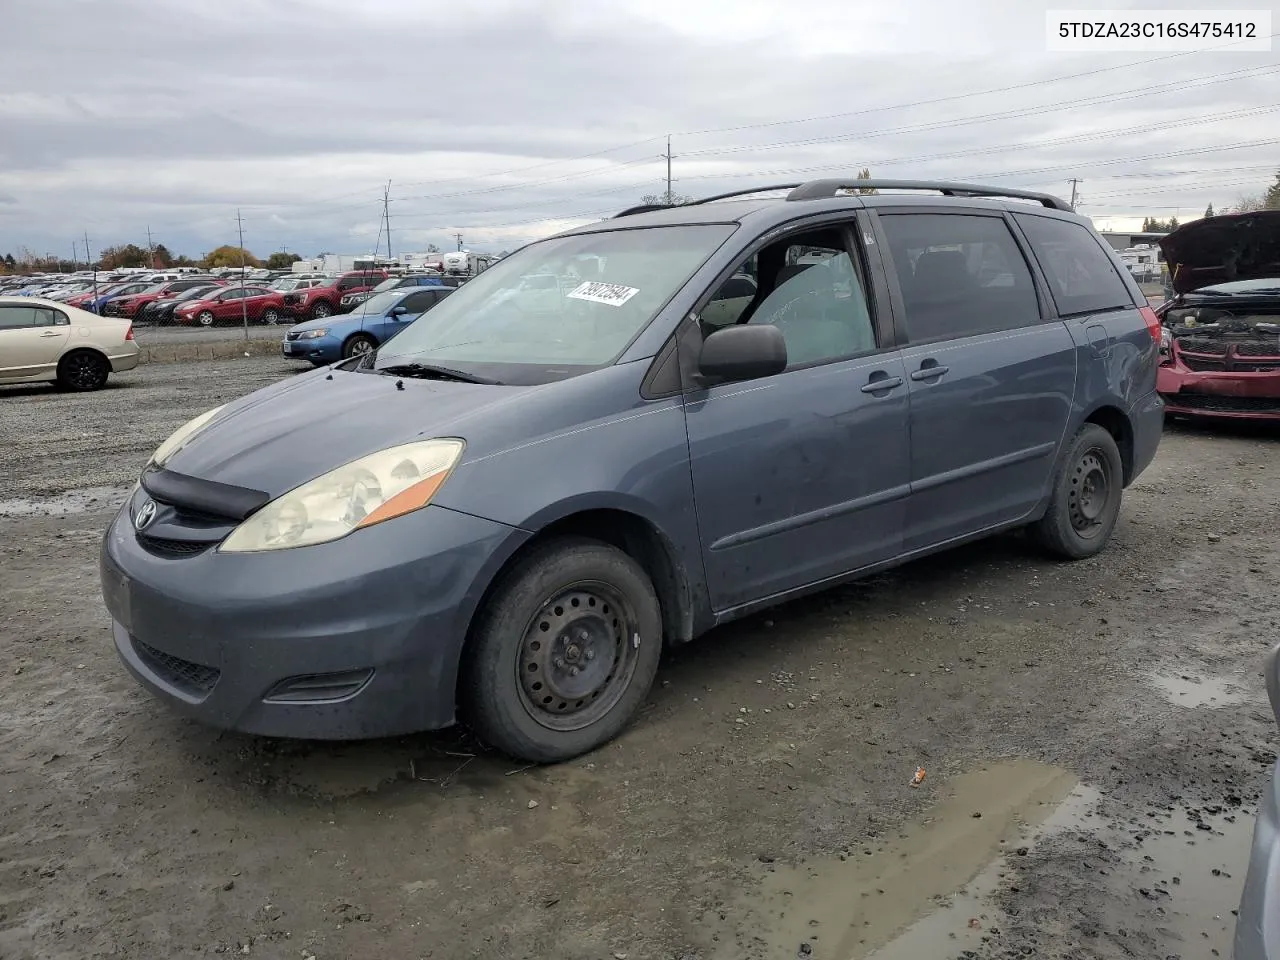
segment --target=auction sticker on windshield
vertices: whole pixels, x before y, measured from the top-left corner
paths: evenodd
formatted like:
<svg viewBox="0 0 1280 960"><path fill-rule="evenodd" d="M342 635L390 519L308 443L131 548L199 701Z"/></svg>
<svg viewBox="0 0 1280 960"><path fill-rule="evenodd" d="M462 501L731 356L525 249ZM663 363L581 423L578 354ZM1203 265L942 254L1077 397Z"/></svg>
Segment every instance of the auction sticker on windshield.
<svg viewBox="0 0 1280 960"><path fill-rule="evenodd" d="M615 306L620 306L624 304L640 290L625 285L606 283L595 281L589 281L581 284L566 294L565 297L578 299Z"/></svg>

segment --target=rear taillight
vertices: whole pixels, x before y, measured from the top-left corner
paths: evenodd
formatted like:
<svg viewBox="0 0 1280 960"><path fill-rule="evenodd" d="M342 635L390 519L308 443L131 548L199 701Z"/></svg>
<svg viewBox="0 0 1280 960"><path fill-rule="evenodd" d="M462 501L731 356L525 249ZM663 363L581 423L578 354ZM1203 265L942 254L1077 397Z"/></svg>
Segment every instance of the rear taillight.
<svg viewBox="0 0 1280 960"><path fill-rule="evenodd" d="M1156 343L1160 343L1162 335L1161 331L1162 327L1160 320L1154 309L1149 306L1140 307L1139 311L1146 325L1149 332Z"/></svg>
<svg viewBox="0 0 1280 960"><path fill-rule="evenodd" d="M125 341L130 341L134 340L134 330L132 324L129 327L125 336Z"/></svg>

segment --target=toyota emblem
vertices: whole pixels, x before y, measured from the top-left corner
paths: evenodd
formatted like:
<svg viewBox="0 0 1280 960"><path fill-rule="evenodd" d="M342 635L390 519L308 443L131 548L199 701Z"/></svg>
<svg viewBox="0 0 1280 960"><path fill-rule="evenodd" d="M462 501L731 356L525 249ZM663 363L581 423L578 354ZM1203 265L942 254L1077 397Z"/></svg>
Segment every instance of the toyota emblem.
<svg viewBox="0 0 1280 960"><path fill-rule="evenodd" d="M138 510L134 517L134 525L136 530L140 531L146 528L154 519L156 514L157 508L155 501L148 499Z"/></svg>

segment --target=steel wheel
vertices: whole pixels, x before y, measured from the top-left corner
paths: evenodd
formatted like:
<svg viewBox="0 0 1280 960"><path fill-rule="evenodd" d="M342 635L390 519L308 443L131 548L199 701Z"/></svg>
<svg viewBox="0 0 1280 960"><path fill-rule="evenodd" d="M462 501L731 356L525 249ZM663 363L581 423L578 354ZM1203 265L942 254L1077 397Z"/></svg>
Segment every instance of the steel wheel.
<svg viewBox="0 0 1280 960"><path fill-rule="evenodd" d="M58 369L58 381L66 389L82 392L100 389L107 381L110 369L108 362L102 355L88 351L80 351L67 355L60 363Z"/></svg>
<svg viewBox="0 0 1280 960"><path fill-rule="evenodd" d="M197 315L197 319L198 323L203 326L213 326L215 318L211 311L206 310Z"/></svg>
<svg viewBox="0 0 1280 960"><path fill-rule="evenodd" d="M531 621L521 644L517 671L522 704L531 717L542 726L561 732L585 728L609 712L626 690L636 666L634 615L619 593L602 582L582 582L569 587L548 601Z"/></svg>
<svg viewBox="0 0 1280 960"><path fill-rule="evenodd" d="M1073 529L1082 539L1090 539L1098 535L1104 528L1103 519L1106 515L1114 484L1114 479L1111 474L1110 465L1100 450L1093 448L1086 451L1074 466L1068 502L1069 517Z"/></svg>

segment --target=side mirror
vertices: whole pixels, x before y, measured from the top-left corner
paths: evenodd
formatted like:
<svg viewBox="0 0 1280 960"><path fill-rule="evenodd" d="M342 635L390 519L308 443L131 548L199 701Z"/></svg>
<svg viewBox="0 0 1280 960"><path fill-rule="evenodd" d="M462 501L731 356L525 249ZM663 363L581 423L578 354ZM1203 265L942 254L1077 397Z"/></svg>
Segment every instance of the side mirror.
<svg viewBox="0 0 1280 960"><path fill-rule="evenodd" d="M390 316L398 317L408 313L408 308L403 305L398 305L390 311Z"/></svg>
<svg viewBox="0 0 1280 960"><path fill-rule="evenodd" d="M775 375L784 371L787 365L787 350L783 334L776 326L765 324L753 325L733 325L714 331L704 341L698 358L698 372L706 379L740 381Z"/></svg>

